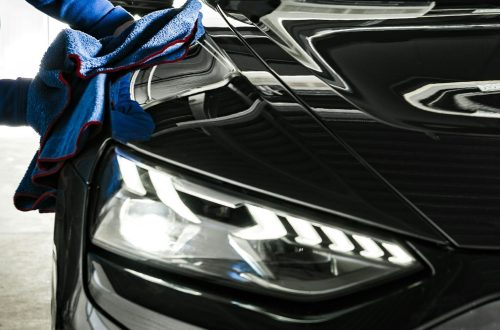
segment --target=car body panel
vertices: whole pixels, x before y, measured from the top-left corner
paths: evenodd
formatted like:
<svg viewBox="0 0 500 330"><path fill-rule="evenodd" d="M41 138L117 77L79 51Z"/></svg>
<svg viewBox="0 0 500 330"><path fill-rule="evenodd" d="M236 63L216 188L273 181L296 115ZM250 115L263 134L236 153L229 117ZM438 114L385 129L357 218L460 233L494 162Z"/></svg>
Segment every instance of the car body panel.
<svg viewBox="0 0 500 330"><path fill-rule="evenodd" d="M56 293L58 328L71 329L112 329L116 327L134 329L149 328L155 323L159 329L176 325L178 329L206 328L213 329L254 329L257 325L267 329L327 329L331 327L357 329L389 328L408 329L420 326L431 327L461 314L475 306L498 299L500 288L496 275L500 267L500 260L498 254L487 252L462 251L451 248L446 248L424 240L411 239L411 244L425 257L428 270L419 274L343 297L324 301L303 303L268 297L264 299L259 295L206 282L202 280L178 275L107 252L88 243L88 228L94 217L95 200L101 187L96 184L87 185L72 164L62 172L61 185L68 194L61 194L59 199L55 236L57 256L58 280ZM102 159L115 144L108 140L100 152L89 150L83 154L81 158ZM91 174L91 183L105 173L100 166L87 161L79 163ZM148 321L140 319L149 314Z"/></svg>
<svg viewBox="0 0 500 330"><path fill-rule="evenodd" d="M157 127L151 141L124 145L110 139L106 130L62 171L60 182L55 236L57 272L55 316L57 329L171 328L248 329L430 329L451 320L451 325L465 326L472 321L464 315L470 310L500 299L498 275L500 270L498 210L499 140L491 130L483 132L486 117L472 122L442 113L433 114L448 125L453 122L461 124L446 134L421 124L425 121L403 122L408 113L388 124L341 93L320 75L313 73L253 23L260 15L247 18L226 9L231 27L221 16L211 17L207 36L194 46L185 61L136 71L133 78L133 95L153 117ZM254 200L309 215L326 223L336 223L404 241L417 254L424 270L338 297L303 302L276 296L266 296L199 277L171 272L146 261L126 258L92 244L90 238L96 217L100 186L100 178L106 174L105 161L116 147L160 167L174 169L206 181L236 190ZM470 8L471 1L438 1L433 10L449 10L449 6ZM492 2L484 2L493 13L473 16L480 20L498 20ZM267 15L276 7L276 2L267 1L268 7L257 7ZM370 44L370 40L361 33L354 45ZM447 94L448 85L438 85L439 93ZM235 1L220 1L220 5L235 5ZM374 22L378 27L394 22ZM426 64L433 63L437 58L428 57ZM471 70L470 77L476 79L478 73Z"/></svg>
<svg viewBox="0 0 500 330"><path fill-rule="evenodd" d="M464 247L492 249L499 248L500 225L497 220L500 213L500 191L495 183L500 174L499 160L500 140L493 129L490 136L471 134L472 130L451 121L460 120L469 125L496 125L494 116L470 117L441 113L430 121L439 126L446 120L453 128L444 135L440 129L422 129L423 121L416 121L411 125L396 123L398 115L410 114L400 105L371 104L383 115L373 113L362 106L353 106L351 96L347 97L324 76L306 66L277 41L273 34L262 28L264 24L259 17L269 15L270 8L259 14L246 8L247 17L257 22L254 26L250 21L234 25L234 30L266 65L269 70L299 98L307 109L324 122L326 127L357 153L403 195L430 219L457 244ZM353 51L334 58L338 60L358 61L356 65L342 64L343 80L356 79L362 84L355 89L361 93L371 93L382 102L407 102L401 95L396 96L394 89L378 79L392 80L391 86L398 80L409 82L419 75L438 81L455 81L448 75L455 75L461 84L435 84L440 104L450 106L458 103L449 101L444 90L456 88L471 91L471 80L485 90L485 96L495 98L495 91L487 91L488 85L481 85L481 79L490 81L497 73L490 60L484 57L497 51L495 25L499 15L494 10L484 11L484 15L472 14L474 10L480 12L480 6L459 10L459 3L441 3L425 16L414 19L375 21L366 28L360 29L350 26L361 21L335 21L345 27L335 32L350 47L364 47L364 51ZM290 29L295 33L308 28L315 31L336 25L327 19L306 23L306 13L296 22L303 22L296 29L291 22ZM280 88L267 77L258 79L252 76L252 83L257 86L267 84L267 91L281 93ZM323 49L332 54L345 46L341 41L325 41ZM223 6L234 17L239 5L230 1ZM460 41L452 45L441 38L441 34ZM406 29L414 38L393 27L398 24ZM409 51L398 40L420 50ZM459 30L450 32L447 27L461 25ZM382 116L392 117L389 126ZM474 24L489 27L485 29L473 28ZM477 43L478 47L466 46L469 42ZM459 93L451 94L452 99L460 98ZM478 77L482 74L491 75L489 79ZM427 93L427 100L437 101ZM475 34L481 37L467 37ZM494 83L488 88L495 89ZM464 75L460 80L457 75Z"/></svg>
<svg viewBox="0 0 500 330"><path fill-rule="evenodd" d="M359 1L332 1L328 2L287 0L279 2L256 0L250 7L237 1L211 2L234 17L250 21L312 74L320 78L337 93L356 107L383 122L403 128L431 132L438 132L499 135L500 112L497 106L500 75L498 61L500 49L497 43L500 26L500 13L498 9L469 2L469 7L456 3L423 1L417 2L385 1L381 2Z"/></svg>
<svg viewBox="0 0 500 330"><path fill-rule="evenodd" d="M235 55L224 60L213 60L214 67L198 73L190 73L202 82L204 89L200 92L194 87L188 95L179 94L171 84L179 85L178 80L169 77L176 76L177 65L161 65L149 73L140 73L136 81L135 98L144 99L140 92L153 74L150 87L152 100L146 102L144 106L157 122L157 131L149 142L133 144L136 148L198 171L256 191L265 192L274 196L377 226L440 241L439 233L408 203L375 172L354 154L334 135L319 123L283 89L278 96L264 94L254 87L243 74L235 70L242 62L255 61L235 37L228 38L226 31L219 40L213 35L201 44L200 49L182 63L180 67L189 67L191 61L199 63L196 57L206 57L209 49L216 49L223 43L225 55ZM229 62L232 66L221 76L219 62ZM254 65L255 72L262 74L264 68ZM215 78L200 78L200 76L213 74ZM177 97L169 99L170 93L174 93ZM209 85L205 80L215 80ZM158 95L168 96L162 100Z"/></svg>

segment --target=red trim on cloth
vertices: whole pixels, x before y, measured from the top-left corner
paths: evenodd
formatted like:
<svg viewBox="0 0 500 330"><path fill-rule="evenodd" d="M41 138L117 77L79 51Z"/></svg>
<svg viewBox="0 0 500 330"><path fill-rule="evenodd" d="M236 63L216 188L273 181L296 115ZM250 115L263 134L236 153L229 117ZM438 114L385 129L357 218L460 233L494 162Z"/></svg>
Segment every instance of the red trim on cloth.
<svg viewBox="0 0 500 330"><path fill-rule="evenodd" d="M76 140L76 145L75 150L71 153L61 157L57 158L38 158L37 163L45 162L50 163L55 163L64 161L74 157L80 150L80 137L81 139L83 133L87 130L88 127L93 126L102 126L102 122L101 122L97 120L93 120L86 123L80 128L80 132L78 132L78 136ZM43 174L44 173L39 173L32 178L36 178L34 179L45 176ZM53 173L48 173L51 174Z"/></svg>
<svg viewBox="0 0 500 330"><path fill-rule="evenodd" d="M184 38L175 40L169 43L163 47L159 50L149 55L135 63L106 70L96 72L88 76L83 75L81 72L81 68L82 62L80 56L77 54L69 54L68 58L75 60L77 68L76 70L76 74L79 78L84 79L88 79L102 73L111 73L125 70L129 70L140 66L152 58L157 56L161 54L167 50L171 47L179 43L185 43L194 37L197 31L197 27L198 21L196 21L192 30L190 34ZM190 48L188 44L184 53L180 58L173 60L168 60L160 62L157 64L166 63L173 63L182 60L187 54Z"/></svg>
<svg viewBox="0 0 500 330"><path fill-rule="evenodd" d="M31 198L35 200L30 208L18 208L22 211L31 211L36 209L38 205L42 203L45 199L50 198L56 198L55 194L51 192L46 192L39 196L35 194L27 193L16 193L14 196L14 204L16 198L20 198L24 197ZM89 127L94 126L100 126L103 124L98 121L91 121L83 125L79 131L75 151L71 154L65 156L65 160L73 157L80 151L81 147L79 142L82 135ZM41 178L56 174L62 169L64 165L63 160L59 165L49 171L40 173L32 177L31 181L35 184L40 185L36 181ZM43 210L48 213L52 210Z"/></svg>
<svg viewBox="0 0 500 330"><path fill-rule="evenodd" d="M111 73L124 70L128 70L139 67L153 57L165 52L169 48L177 43L186 42L193 38L197 31L197 20L191 32L187 37L173 41L158 51L148 56L137 62L132 64L98 72L88 76L81 75L81 58L76 54L69 54L68 57L75 60L77 64L77 69L76 73L78 77L86 80L102 73ZM49 126L40 144L40 150L42 149L48 136L51 132L53 127L57 121L63 114L69 104L69 101L71 97L71 87L69 89L68 101L60 112ZM190 48L189 44L182 55L178 58L174 60L167 60L156 63L154 65L179 62L186 58L189 53ZM63 156L58 158L41 158L37 159L37 164L40 162L57 162L68 158ZM65 85L69 87L69 84L66 80L61 72L58 77Z"/></svg>
<svg viewBox="0 0 500 330"><path fill-rule="evenodd" d="M71 86L64 76L62 70L59 74L59 79L67 89L67 100L65 104L48 127L40 142L40 148L37 153L36 165L42 170L47 169L42 163L53 163L62 162L55 167L45 172L38 173L32 177L32 183L38 185L43 185L36 180L58 174L63 167L65 161L76 156L81 149L80 142L83 133L91 126L102 126L102 122L98 121L91 121L82 126L79 131L75 148L73 152L58 158L39 158L40 154L55 126L68 107L72 99L72 91ZM76 72L76 76L82 79L89 79L101 73L110 73L138 68L152 58L161 54L173 46L179 43L186 43L196 35L198 22L196 21L190 34L184 38L175 40L169 43L157 51L145 57L137 62L124 66L114 68L97 72L91 75L86 76L81 73L81 68L82 62L80 57L76 54L69 54L68 58L75 60L77 67ZM22 211L28 211L35 210L42 202L48 198L57 198L53 192L48 191L39 196L35 194L18 192L14 196L14 204L17 198L31 198L35 200L30 208L17 208ZM190 48L188 44L183 54L178 58L174 60L167 60L156 63L154 65L169 63L174 63L182 60L188 55ZM44 209L39 212L50 212L55 211L50 209Z"/></svg>
<svg viewBox="0 0 500 330"><path fill-rule="evenodd" d="M20 211L26 212L30 211L35 210L38 205L48 198L56 198L56 195L52 192L48 191L50 192L46 192L39 196L34 194L26 193L16 193L14 196L14 203L17 198L21 198L25 197L27 198L31 198L35 200L32 205L32 206L27 208L23 208L16 206Z"/></svg>

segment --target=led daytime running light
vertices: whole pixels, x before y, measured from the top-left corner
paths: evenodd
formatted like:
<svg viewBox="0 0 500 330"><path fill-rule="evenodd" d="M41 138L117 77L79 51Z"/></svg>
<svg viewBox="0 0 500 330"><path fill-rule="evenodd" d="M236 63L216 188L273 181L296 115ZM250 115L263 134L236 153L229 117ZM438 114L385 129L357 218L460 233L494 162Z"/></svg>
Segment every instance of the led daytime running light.
<svg viewBox="0 0 500 330"><path fill-rule="evenodd" d="M278 240L284 238L289 238L300 245L320 248L325 245L330 250L335 252L374 260L385 261L395 265L402 266L411 265L417 261L399 244L386 242L375 238L348 232L342 229L324 225L318 226L307 220L290 215L282 216L277 211L261 207L241 201L236 202L235 198L214 191L213 194L207 195L211 190L205 187L198 189L196 184L189 183L189 191L185 187L187 183L184 179L177 190L175 177L155 169L146 168L154 188L161 202L174 211L178 215L194 224L200 224L201 220L182 200L178 193L180 189L202 199L209 201L221 201L221 205L232 207L246 207L255 224L250 227L238 230L231 233L230 241L233 248L239 251L243 240L252 241ZM146 195L146 191L140 177L136 163L126 158L118 156L118 163L126 187L130 191L140 196ZM284 224L285 220L293 229L294 233L289 233ZM260 268L259 273L264 274L270 272ZM224 203L225 197L233 199ZM327 237L328 241L324 240L320 234Z"/></svg>

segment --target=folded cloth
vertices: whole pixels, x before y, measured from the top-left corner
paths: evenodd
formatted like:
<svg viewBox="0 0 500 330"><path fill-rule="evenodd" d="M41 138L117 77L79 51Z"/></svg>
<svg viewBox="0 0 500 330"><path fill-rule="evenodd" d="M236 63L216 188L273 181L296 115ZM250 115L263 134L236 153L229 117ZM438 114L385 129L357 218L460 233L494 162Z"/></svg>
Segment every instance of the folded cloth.
<svg viewBox="0 0 500 330"><path fill-rule="evenodd" d="M34 157L14 196L14 204L19 210L26 211L37 209L41 212L54 212L57 189L58 175L68 159L76 156L85 144L102 126L105 117L111 118L112 133L115 138L124 142L136 139L145 139L151 132L152 126L147 114L133 101L123 98L123 80L128 78L119 78L134 69L182 60L187 54L191 45L205 33L201 22L200 3L196 0L188 0L182 8L162 10L144 16L117 37L107 37L99 40L80 31L68 29L61 32L46 52L41 63L39 72L29 87L27 105L27 122L41 135L40 148Z"/></svg>

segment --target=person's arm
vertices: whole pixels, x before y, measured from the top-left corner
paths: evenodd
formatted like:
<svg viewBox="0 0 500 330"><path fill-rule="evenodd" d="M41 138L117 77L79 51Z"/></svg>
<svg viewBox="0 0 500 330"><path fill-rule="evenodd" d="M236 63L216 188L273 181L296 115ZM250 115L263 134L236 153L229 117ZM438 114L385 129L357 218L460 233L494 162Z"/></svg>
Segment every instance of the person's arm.
<svg viewBox="0 0 500 330"><path fill-rule="evenodd" d="M14 126L20 126L27 125L26 120L26 106L28 90L31 79L19 78L15 80L5 79L0 80L0 124Z"/></svg>
<svg viewBox="0 0 500 330"><path fill-rule="evenodd" d="M70 25L74 29L82 31L91 35L98 39L107 36L113 35L117 29L133 20L132 16L124 9L118 6L116 7L107 0L25 0L29 3L41 11L50 16Z"/></svg>
<svg viewBox="0 0 500 330"><path fill-rule="evenodd" d="M133 20L132 16L123 8L113 6L108 0L28 0L26 1L41 11L59 20L68 24L73 28L83 31L97 38L100 38L114 34L130 24ZM0 80L0 124L16 126L27 125L26 120L26 111L28 90L31 79L19 78L15 80L5 79Z"/></svg>

